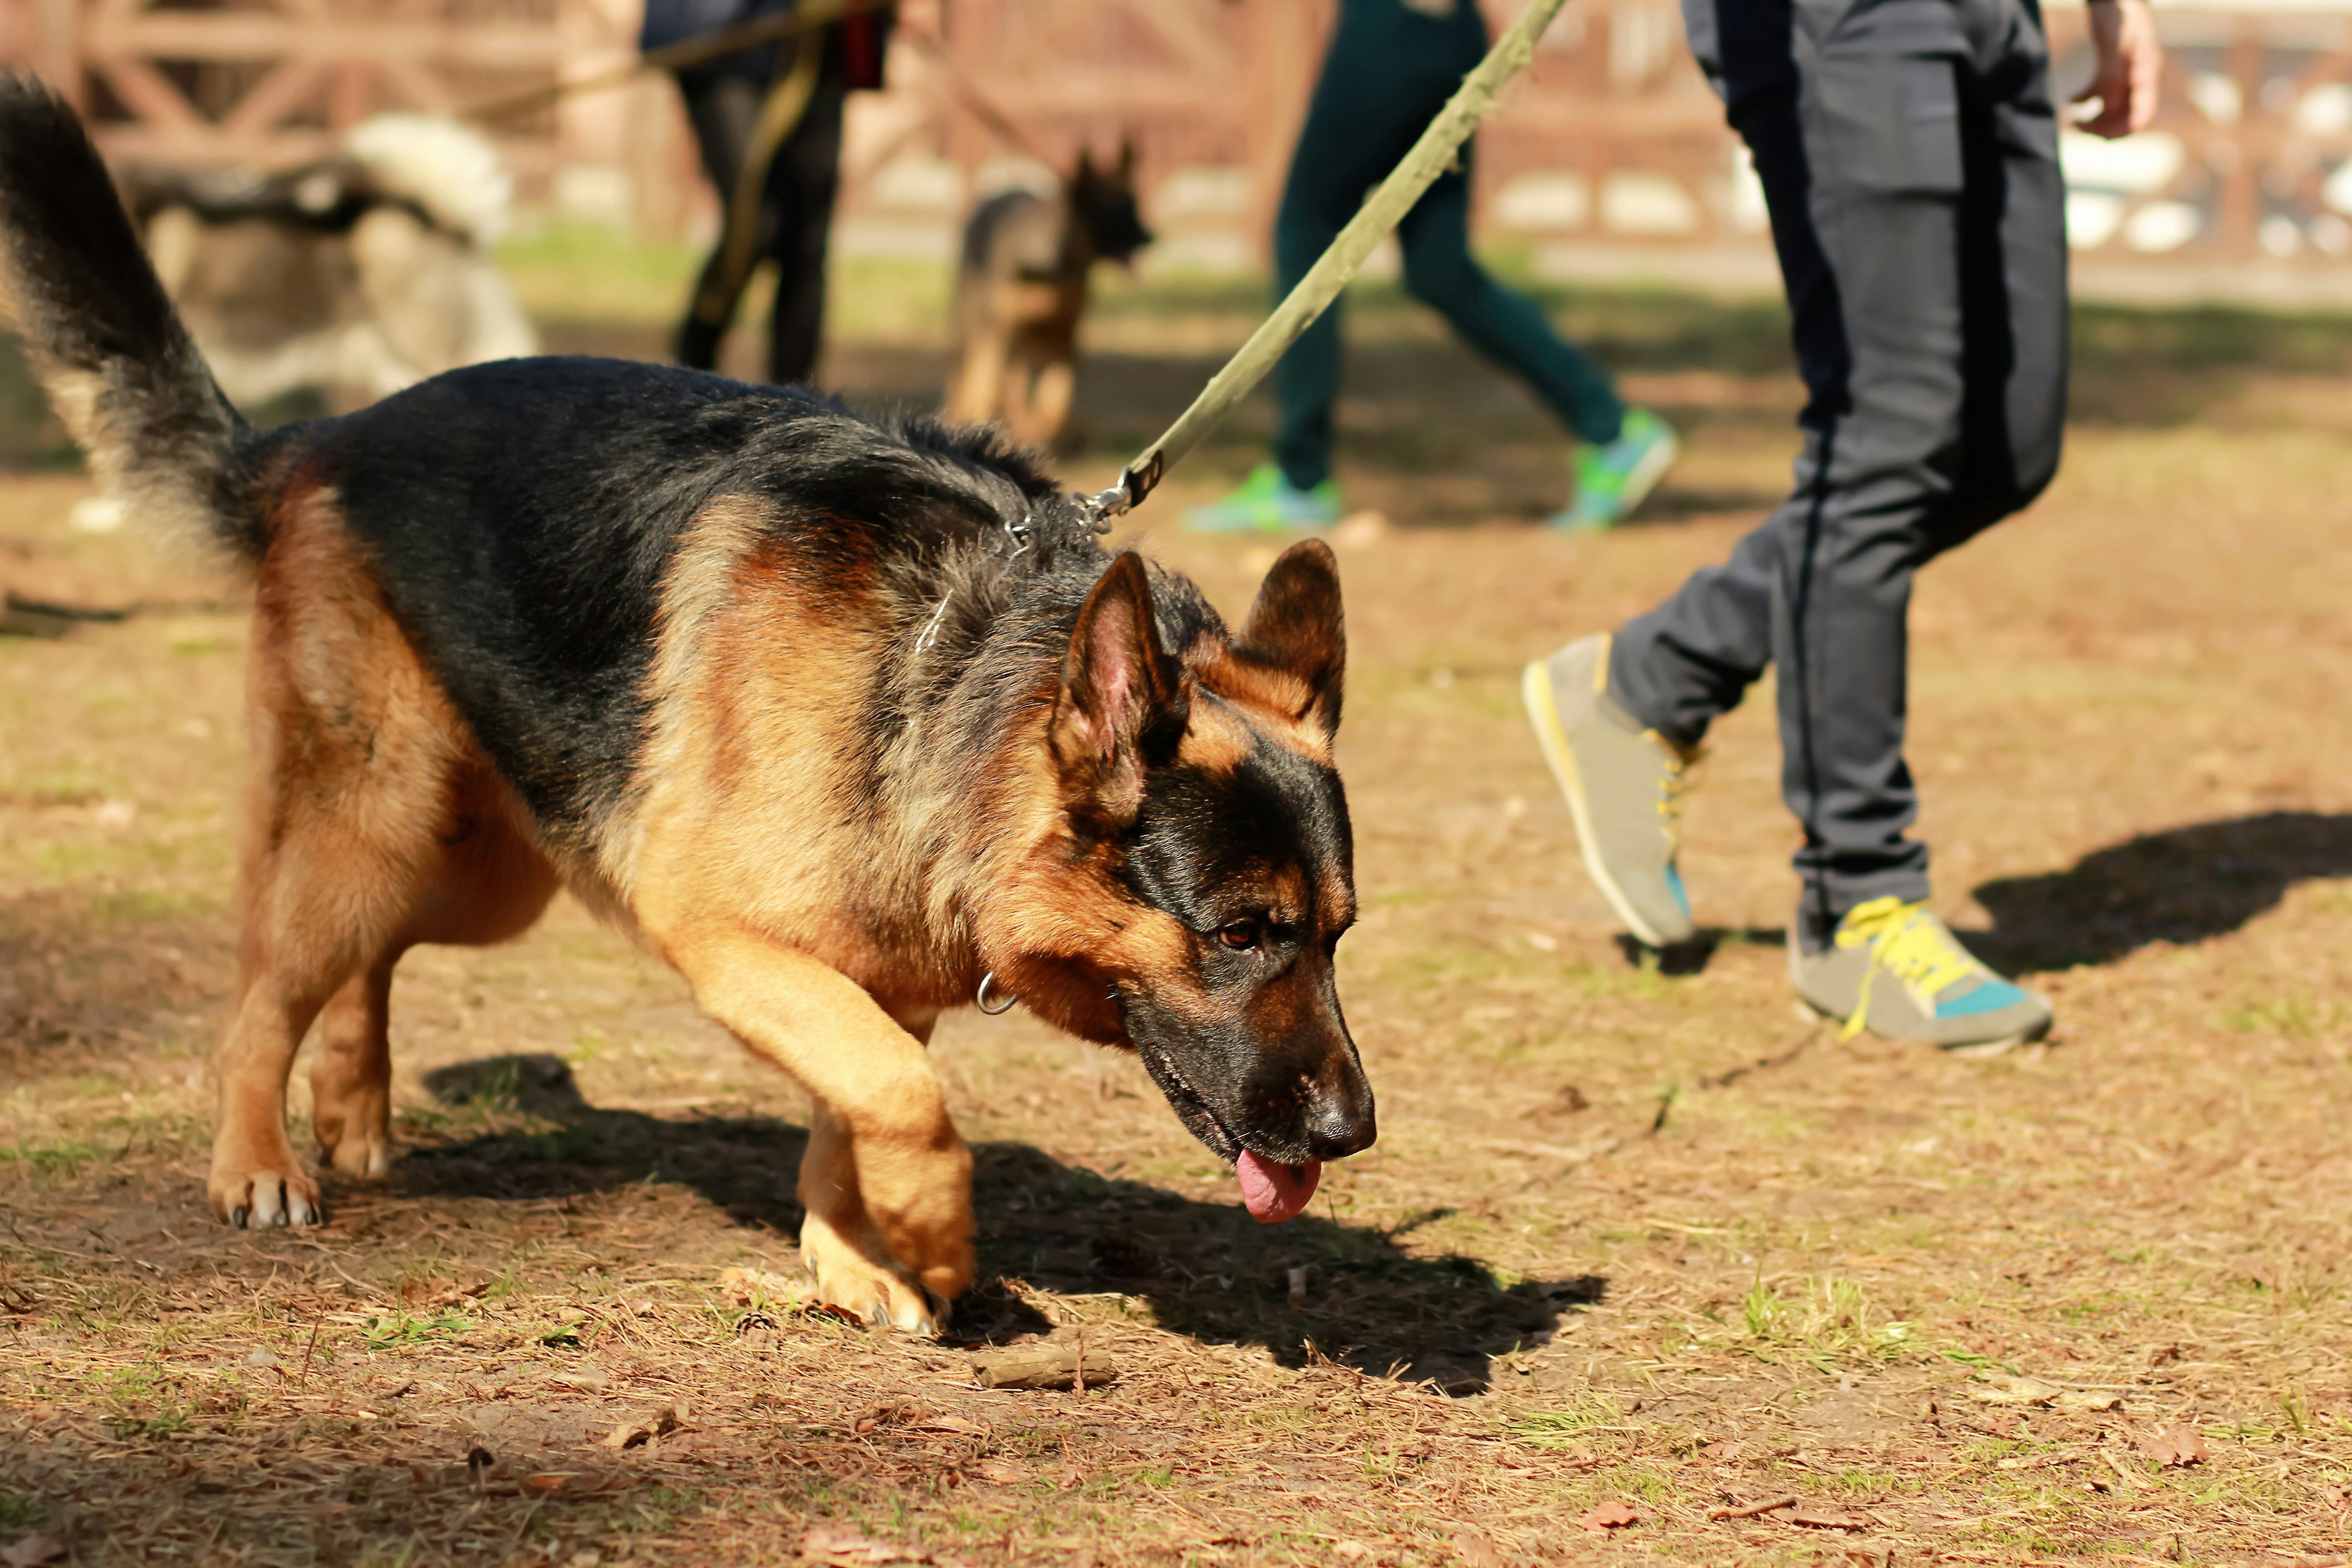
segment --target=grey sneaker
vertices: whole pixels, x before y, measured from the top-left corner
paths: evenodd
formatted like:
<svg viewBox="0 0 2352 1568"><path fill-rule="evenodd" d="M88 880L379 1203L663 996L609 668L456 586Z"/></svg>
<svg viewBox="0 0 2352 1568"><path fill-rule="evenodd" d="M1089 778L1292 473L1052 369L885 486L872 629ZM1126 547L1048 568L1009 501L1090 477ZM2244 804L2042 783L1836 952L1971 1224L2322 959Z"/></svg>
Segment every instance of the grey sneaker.
<svg viewBox="0 0 2352 1568"><path fill-rule="evenodd" d="M1906 903L1891 896L1866 901L1843 917L1831 945L1819 953L1804 954L1792 928L1789 942L1791 977L1804 1004L1822 1015L1845 1020L1842 1039L1865 1029L1883 1037L1927 1042L1948 1049L1992 1051L2042 1037L2052 1026L2053 1011L2045 998L2000 978L1962 947L1944 922L1922 902Z"/></svg>
<svg viewBox="0 0 2352 1568"><path fill-rule="evenodd" d="M1522 696L1538 743L1570 807L1588 870L1618 917L1639 940L1659 948L1689 939L1694 930L1689 902L1676 867L1683 793L1696 752L1686 752L1629 716L1605 695L1609 633L1574 641L1550 657L1526 666Z"/></svg>

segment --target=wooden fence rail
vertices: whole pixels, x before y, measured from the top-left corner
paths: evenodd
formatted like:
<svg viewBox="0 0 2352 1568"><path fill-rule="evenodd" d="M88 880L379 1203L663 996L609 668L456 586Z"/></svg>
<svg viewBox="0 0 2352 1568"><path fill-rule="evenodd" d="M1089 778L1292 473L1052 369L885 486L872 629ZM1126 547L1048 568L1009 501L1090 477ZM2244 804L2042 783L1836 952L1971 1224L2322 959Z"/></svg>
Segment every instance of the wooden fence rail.
<svg viewBox="0 0 2352 1568"><path fill-rule="evenodd" d="M992 184L1045 174L1003 146L946 84L950 72L999 108L1053 163L1132 136L1165 259L1222 266L1256 261L1337 0L905 0L908 31L945 41L896 51L890 88L853 104L843 231L847 244L945 255L963 210ZM43 70L84 107L110 153L200 163L285 162L318 153L357 120L387 108L449 112L507 90L593 74L630 58L640 0L0 0L0 58ZM2069 137L2070 228L2078 251L2153 268L2269 258L2326 268L2352 256L2352 0L2186 0L2158 11L2170 55L2164 115L2154 133L2113 146ZM1685 48L1674 0L1579 0L1547 38L1535 67L1481 138L1477 174L1481 232L1547 247L1761 248L1762 208L1741 154ZM658 80L573 98L504 138L527 202L670 234L711 222L672 91ZM2061 82L2088 76L2080 5L2050 12Z"/></svg>

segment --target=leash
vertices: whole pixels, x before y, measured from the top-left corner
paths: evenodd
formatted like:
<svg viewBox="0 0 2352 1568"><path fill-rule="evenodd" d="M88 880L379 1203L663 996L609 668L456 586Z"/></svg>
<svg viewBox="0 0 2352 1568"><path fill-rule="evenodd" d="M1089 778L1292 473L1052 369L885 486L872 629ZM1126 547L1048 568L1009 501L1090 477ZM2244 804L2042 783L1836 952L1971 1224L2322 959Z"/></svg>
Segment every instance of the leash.
<svg viewBox="0 0 2352 1568"><path fill-rule="evenodd" d="M1171 465L1182 459L1247 395L1360 269L1370 254L1455 159L1461 146L1495 109L1500 89L1531 62L1535 42L1565 6L1568 0L1531 0L1391 173L1300 281L1171 426L1121 470L1111 487L1080 501L1094 531L1108 532L1113 520L1132 511L1156 489ZM895 0L810 0L805 7L700 36L653 51L614 71L490 100L466 112L470 119L491 122L543 108L572 93L625 82L646 71L678 68L763 43L807 33L855 15L880 8ZM967 87L958 86L958 96L992 131L1025 151L1026 140L1007 118Z"/></svg>
<svg viewBox="0 0 2352 1568"><path fill-rule="evenodd" d="M1499 89L1530 62L1535 42L1568 0L1531 0L1402 159L1290 293L1169 428L1121 470L1112 487L1080 501L1096 532L1108 532L1112 520L1134 510L1155 489L1169 467L1187 455L1261 381L1284 353L1318 319L1359 270L1371 251L1454 162L1462 144L1494 109Z"/></svg>
<svg viewBox="0 0 2352 1568"><path fill-rule="evenodd" d="M725 213L719 251L719 264L695 295L693 316L706 326L721 328L731 315L758 259L755 248L767 178L782 146L801 123L814 95L825 47L823 34L804 32L793 42L792 68L771 86L744 151Z"/></svg>
<svg viewBox="0 0 2352 1568"><path fill-rule="evenodd" d="M761 45L815 31L840 20L888 7L898 0L810 0L794 9L705 33L642 54L626 65L593 76L502 96L457 111L458 117L489 124L522 116L552 105L571 94L620 85L648 72L674 70L699 64Z"/></svg>

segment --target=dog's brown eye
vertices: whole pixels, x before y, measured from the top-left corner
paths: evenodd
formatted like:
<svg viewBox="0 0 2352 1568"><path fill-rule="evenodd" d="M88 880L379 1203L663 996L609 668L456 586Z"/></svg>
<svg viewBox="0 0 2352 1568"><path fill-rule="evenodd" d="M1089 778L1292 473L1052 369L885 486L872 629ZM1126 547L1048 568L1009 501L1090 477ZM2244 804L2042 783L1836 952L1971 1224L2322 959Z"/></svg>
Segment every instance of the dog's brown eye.
<svg viewBox="0 0 2352 1568"><path fill-rule="evenodd" d="M1221 945L1232 950L1244 951L1256 947L1261 940L1261 925L1255 920L1244 919L1230 922L1220 929L1216 934Z"/></svg>

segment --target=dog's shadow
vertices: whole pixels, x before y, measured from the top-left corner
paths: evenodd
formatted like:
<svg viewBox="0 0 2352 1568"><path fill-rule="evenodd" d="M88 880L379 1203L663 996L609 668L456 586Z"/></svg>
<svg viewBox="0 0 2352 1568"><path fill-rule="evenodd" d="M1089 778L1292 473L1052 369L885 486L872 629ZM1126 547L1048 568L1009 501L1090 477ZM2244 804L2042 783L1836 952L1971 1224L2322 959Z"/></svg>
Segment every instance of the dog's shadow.
<svg viewBox="0 0 2352 1568"><path fill-rule="evenodd" d="M1409 1252L1406 1237L1452 1212L1433 1209L1387 1230L1311 1213L1276 1227L1254 1223L1237 1202L1202 1203L1150 1185L1064 1164L1029 1145L999 1142L973 1147L982 1280L1013 1279L1066 1294L1115 1292L1143 1300L1160 1326L1212 1342L1262 1345L1294 1367L1321 1355L1374 1373L1432 1381L1452 1394L1475 1394L1488 1386L1491 1358L1531 1345L1567 1313L1601 1300L1607 1282L1592 1276L1553 1281L1508 1279L1471 1257ZM425 1086L444 1104L491 1111L495 1128L467 1137L416 1140L394 1170L398 1188L411 1195L540 1198L614 1189L650 1178L688 1186L740 1224L795 1237L803 1213L792 1194L806 1131L770 1116L704 1116L677 1121L590 1104L560 1058L535 1054L470 1060L428 1073ZM968 1297L959 1324L967 1333L1007 1335L1037 1326L1002 1286Z"/></svg>

